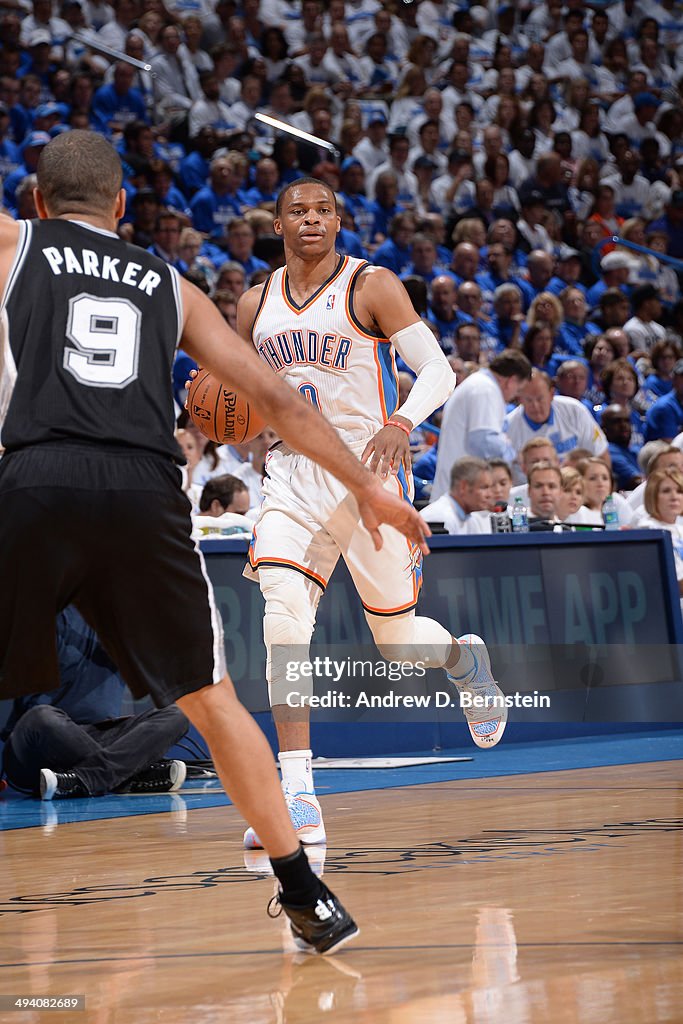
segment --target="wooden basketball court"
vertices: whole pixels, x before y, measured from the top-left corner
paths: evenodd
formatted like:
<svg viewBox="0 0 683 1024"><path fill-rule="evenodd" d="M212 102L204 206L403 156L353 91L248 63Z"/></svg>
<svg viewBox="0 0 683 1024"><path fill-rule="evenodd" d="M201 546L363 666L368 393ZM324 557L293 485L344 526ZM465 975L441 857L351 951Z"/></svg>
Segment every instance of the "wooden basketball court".
<svg viewBox="0 0 683 1024"><path fill-rule="evenodd" d="M362 934L335 957L319 958L293 953L283 918L269 920L265 908L275 889L263 855L241 850L242 823L234 809L221 807L168 813L0 832L3 853L1 994L46 997L85 995L86 1011L1 1011L0 1020L134 1024L163 1020L166 1024L371 1022L375 1024L589 1024L683 1021L683 791L679 761L469 780L323 797L329 840L324 877L354 911Z"/></svg>

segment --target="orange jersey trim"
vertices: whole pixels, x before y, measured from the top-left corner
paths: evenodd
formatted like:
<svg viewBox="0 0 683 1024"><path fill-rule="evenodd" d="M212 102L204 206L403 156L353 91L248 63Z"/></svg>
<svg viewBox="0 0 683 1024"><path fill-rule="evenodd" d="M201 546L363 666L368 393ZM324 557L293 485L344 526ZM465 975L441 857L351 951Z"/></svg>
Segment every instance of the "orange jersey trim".
<svg viewBox="0 0 683 1024"><path fill-rule="evenodd" d="M324 591L327 585L327 580L307 567L303 566L292 560L277 557L265 556L255 559L252 556L252 552L250 548L249 555L249 562L252 569L257 570L262 565L266 566L271 565L276 566L280 565L291 568L301 573L319 586Z"/></svg>
<svg viewBox="0 0 683 1024"><path fill-rule="evenodd" d="M367 604L361 600L361 604L366 611L381 616L389 616L404 613L415 608L418 599L422 584L422 576L418 577L417 573L413 568L412 575L413 595L412 599L402 606L386 609L375 608ZM399 480L395 478L399 493L399 497L405 500L410 500L403 493L403 488ZM405 541L411 561L415 546L405 537Z"/></svg>
<svg viewBox="0 0 683 1024"><path fill-rule="evenodd" d="M382 341L389 342L389 339L378 338L377 334L372 334L367 331L354 316L351 298L358 278L367 268L370 264L366 262L356 269L351 276L346 288L345 299L345 312L351 329L362 335L364 337L375 342Z"/></svg>
<svg viewBox="0 0 683 1024"><path fill-rule="evenodd" d="M256 325L265 305L272 281L273 275L271 274L265 281L264 286L258 305L257 309L251 328L250 332L252 343L253 341L253 335Z"/></svg>
<svg viewBox="0 0 683 1024"><path fill-rule="evenodd" d="M307 311L325 289L329 287L340 275L344 270L348 263L348 256L344 256L339 265L332 274L301 306L297 306L288 298L287 293L288 275L286 266L282 274L281 285L282 297L288 308L298 315Z"/></svg>
<svg viewBox="0 0 683 1024"><path fill-rule="evenodd" d="M363 608L370 613L380 616L387 616L404 613L414 609L418 600L416 598L404 605L396 608L388 609L377 609L372 607L361 601Z"/></svg>
<svg viewBox="0 0 683 1024"><path fill-rule="evenodd" d="M377 385L381 411L384 424L386 424L387 420L390 418L387 412L383 383L382 368L379 360L377 343L373 347L373 355L377 372Z"/></svg>

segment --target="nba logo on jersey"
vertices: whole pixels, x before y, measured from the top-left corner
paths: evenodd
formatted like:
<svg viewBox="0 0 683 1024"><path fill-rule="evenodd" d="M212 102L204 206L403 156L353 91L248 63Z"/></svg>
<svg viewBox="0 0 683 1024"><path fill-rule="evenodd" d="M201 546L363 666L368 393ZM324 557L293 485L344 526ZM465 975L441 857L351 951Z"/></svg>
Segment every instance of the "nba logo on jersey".
<svg viewBox="0 0 683 1024"><path fill-rule="evenodd" d="M335 298L335 293L331 293L327 295L326 306L326 310L331 310L334 308Z"/></svg>

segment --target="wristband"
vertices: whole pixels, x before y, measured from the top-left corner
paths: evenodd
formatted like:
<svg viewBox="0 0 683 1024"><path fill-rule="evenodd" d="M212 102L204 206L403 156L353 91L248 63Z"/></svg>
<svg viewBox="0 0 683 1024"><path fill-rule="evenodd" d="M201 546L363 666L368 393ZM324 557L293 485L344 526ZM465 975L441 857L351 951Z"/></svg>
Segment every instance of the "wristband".
<svg viewBox="0 0 683 1024"><path fill-rule="evenodd" d="M410 437L411 431L407 426L401 423L394 420L389 420L384 426L392 426L396 427L400 429L405 433L407 437Z"/></svg>

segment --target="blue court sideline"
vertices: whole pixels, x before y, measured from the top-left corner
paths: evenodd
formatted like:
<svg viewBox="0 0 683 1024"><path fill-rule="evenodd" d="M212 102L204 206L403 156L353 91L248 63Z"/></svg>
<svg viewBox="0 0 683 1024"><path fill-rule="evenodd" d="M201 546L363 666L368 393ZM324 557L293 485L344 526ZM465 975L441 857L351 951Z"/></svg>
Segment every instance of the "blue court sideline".
<svg viewBox="0 0 683 1024"><path fill-rule="evenodd" d="M439 751L441 755L472 756L472 761L379 770L327 770L316 773L316 791L321 795L410 786L441 782L454 782L544 772L683 759L683 730L666 730L573 739L556 739L551 742L511 743L481 753L471 746ZM0 830L7 830L105 819L218 806L229 803L216 780L187 782L179 793L155 795L110 795L106 797L47 802L31 799L9 790L0 793ZM433 751L411 752L411 756L433 756Z"/></svg>

